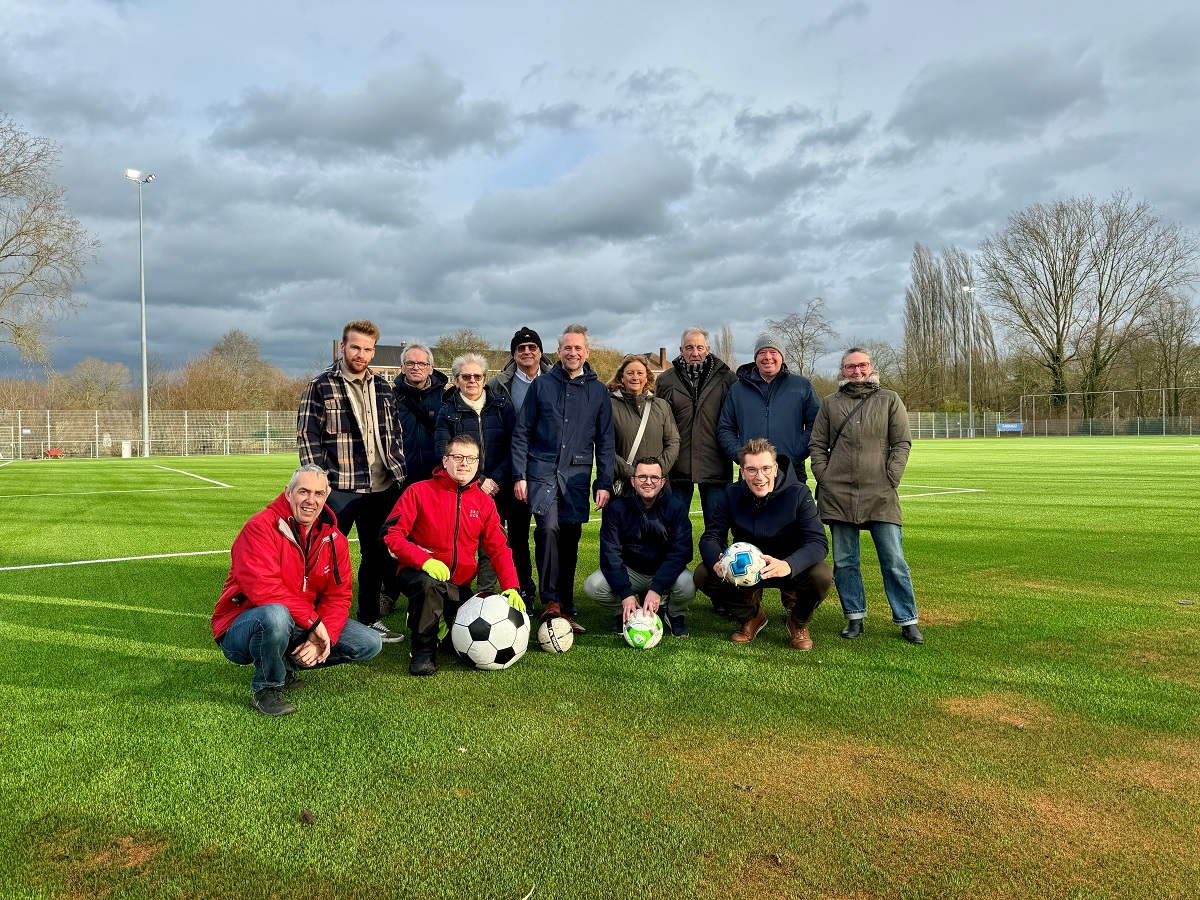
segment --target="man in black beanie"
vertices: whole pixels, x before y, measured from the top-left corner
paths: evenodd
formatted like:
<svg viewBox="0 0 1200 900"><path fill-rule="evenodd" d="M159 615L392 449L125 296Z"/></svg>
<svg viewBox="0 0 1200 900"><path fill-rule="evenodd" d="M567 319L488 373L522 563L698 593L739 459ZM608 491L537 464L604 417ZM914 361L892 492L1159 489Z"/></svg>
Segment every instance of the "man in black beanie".
<svg viewBox="0 0 1200 900"><path fill-rule="evenodd" d="M551 364L543 358L543 346L539 333L523 325L515 333L510 343L512 358L499 373L487 383L488 392L498 392L507 395L519 415L529 387L537 377L551 368ZM502 499L497 497L499 510L507 529L508 539L520 581L520 590L529 611L533 614L536 595L529 545L529 532L532 514L527 503L509 494Z"/></svg>

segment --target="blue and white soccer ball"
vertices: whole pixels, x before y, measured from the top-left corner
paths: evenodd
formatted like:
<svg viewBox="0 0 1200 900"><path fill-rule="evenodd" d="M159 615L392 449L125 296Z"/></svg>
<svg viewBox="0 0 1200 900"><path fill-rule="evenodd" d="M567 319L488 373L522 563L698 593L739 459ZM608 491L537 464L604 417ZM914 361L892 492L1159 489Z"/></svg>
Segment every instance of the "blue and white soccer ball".
<svg viewBox="0 0 1200 900"><path fill-rule="evenodd" d="M724 580L738 587L751 587L761 582L766 562L760 550L753 544L746 542L735 542L728 547L721 557L724 574Z"/></svg>
<svg viewBox="0 0 1200 900"><path fill-rule="evenodd" d="M527 651L530 635L530 622L527 612L512 607L503 596L479 592L466 601L458 610L451 632L451 640L457 656L469 665L481 670L499 670L511 666Z"/></svg>
<svg viewBox="0 0 1200 900"><path fill-rule="evenodd" d="M659 643L663 635L663 627L661 619L657 614L650 616L640 612L627 619L623 626L623 636L627 643L636 649L651 649Z"/></svg>

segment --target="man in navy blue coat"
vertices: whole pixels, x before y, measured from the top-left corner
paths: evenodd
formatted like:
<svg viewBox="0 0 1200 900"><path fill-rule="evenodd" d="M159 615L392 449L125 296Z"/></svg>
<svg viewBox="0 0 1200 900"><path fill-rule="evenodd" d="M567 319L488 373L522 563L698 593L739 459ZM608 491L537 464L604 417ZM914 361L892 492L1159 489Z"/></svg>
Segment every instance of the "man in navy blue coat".
<svg viewBox="0 0 1200 900"><path fill-rule="evenodd" d="M805 482L804 460L808 457L811 430L821 405L810 381L802 375L790 372L783 358L781 345L774 336L763 334L756 340L754 362L740 366L737 371L738 380L730 387L721 411L717 432L722 449L730 459L736 459L740 448L752 438L765 438L773 444L778 455L787 458L800 481Z"/></svg>
<svg viewBox="0 0 1200 900"><path fill-rule="evenodd" d="M559 361L547 373L530 383L512 439L512 468L515 498L528 503L535 517L535 553L541 597L545 606L544 619L561 616L569 620L576 634L586 630L575 620L574 583L582 525L590 516L589 497L594 493L596 510L603 509L610 499L615 455L613 422L608 391L587 363L590 352L586 329L583 325L568 325L558 342ZM596 479L592 482L593 457L596 464Z"/></svg>
<svg viewBox="0 0 1200 900"><path fill-rule="evenodd" d="M603 511L600 533L600 568L585 580L584 593L616 615L618 631L624 622L641 610L651 617L659 612L675 638L689 635L685 617L695 592L692 576L687 567L692 558L692 529L688 507L669 490L659 460L651 455L637 459L631 481L633 490L612 500Z"/></svg>
<svg viewBox="0 0 1200 900"><path fill-rule="evenodd" d="M741 480L727 488L698 544L703 562L694 571L695 585L741 624L731 639L738 644L752 641L768 622L762 602L764 588L779 588L788 619L791 646L798 650L811 650L812 642L808 627L815 610L833 585L833 571L825 560L828 550L825 530L812 497L806 485L797 479L795 471L765 438L749 440L739 453ZM760 549L766 563L759 584L741 588L725 581L726 573L720 561L730 532L734 541L750 542Z"/></svg>

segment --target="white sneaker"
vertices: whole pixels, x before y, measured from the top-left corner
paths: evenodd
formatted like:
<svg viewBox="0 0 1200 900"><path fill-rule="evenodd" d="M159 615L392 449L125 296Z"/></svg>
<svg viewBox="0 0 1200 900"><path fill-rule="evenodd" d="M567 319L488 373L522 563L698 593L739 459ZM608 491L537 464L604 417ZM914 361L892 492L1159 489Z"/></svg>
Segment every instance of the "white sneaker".
<svg viewBox="0 0 1200 900"><path fill-rule="evenodd" d="M373 623L368 627L380 635L383 643L398 643L404 641L404 634L392 631L381 620Z"/></svg>

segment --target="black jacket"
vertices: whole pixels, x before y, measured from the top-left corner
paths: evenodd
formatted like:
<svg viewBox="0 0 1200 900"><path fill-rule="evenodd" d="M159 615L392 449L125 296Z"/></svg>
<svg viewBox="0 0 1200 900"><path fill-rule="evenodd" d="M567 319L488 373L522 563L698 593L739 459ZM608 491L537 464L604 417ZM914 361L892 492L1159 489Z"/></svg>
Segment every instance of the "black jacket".
<svg viewBox="0 0 1200 900"><path fill-rule="evenodd" d="M651 577L651 588L665 597L692 558L692 527L688 508L672 494L667 485L663 489L648 510L636 492L631 490L610 502L603 510L600 534L600 569L616 596L623 599L633 593L626 568Z"/></svg>
<svg viewBox="0 0 1200 900"><path fill-rule="evenodd" d="M729 483L732 478L732 462L721 447L717 432L722 406L731 386L738 378L721 359L713 357L714 363L697 396L693 396L686 378L682 373L682 358L677 358L672 367L655 380L655 395L669 403L672 408L680 438L679 454L669 474L671 481L702 483Z"/></svg>
<svg viewBox="0 0 1200 900"><path fill-rule="evenodd" d="M716 506L711 521L699 541L699 550L705 565L710 571L727 546L727 535L731 532L733 541L744 541L755 544L764 554L787 561L796 576L826 558L828 547L826 534L816 506L806 484L799 481L792 466L782 457L774 489L761 500L753 494L743 479L728 487Z"/></svg>
<svg viewBox="0 0 1200 900"><path fill-rule="evenodd" d="M402 376L397 376L393 389L397 402L399 417L402 426L404 455L408 470L408 484L431 478L434 468L441 464L441 455L435 452L434 433L437 415L441 407L448 378L444 373L432 370L429 387L417 388L409 385Z"/></svg>
<svg viewBox="0 0 1200 900"><path fill-rule="evenodd" d="M440 460L450 439L461 434L467 434L479 441L480 455L478 471L481 477L489 478L503 486L511 483L511 437L517 418L511 402L503 392L487 390L485 404L478 415L463 400L460 391L455 387L447 393L437 416L434 437L435 454Z"/></svg>

